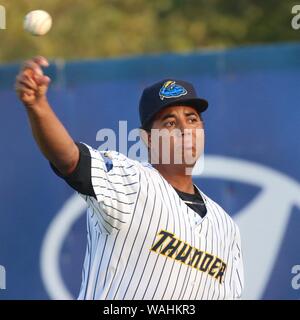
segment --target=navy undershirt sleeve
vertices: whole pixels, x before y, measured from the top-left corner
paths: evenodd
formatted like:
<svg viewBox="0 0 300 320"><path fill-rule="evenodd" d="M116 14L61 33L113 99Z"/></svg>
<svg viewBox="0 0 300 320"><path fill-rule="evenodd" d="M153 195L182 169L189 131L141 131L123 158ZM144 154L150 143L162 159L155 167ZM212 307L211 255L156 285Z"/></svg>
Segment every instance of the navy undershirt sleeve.
<svg viewBox="0 0 300 320"><path fill-rule="evenodd" d="M74 171L70 175L66 176L62 175L55 167L51 162L50 165L56 175L57 175L66 181L68 185L80 193L86 195L91 196L96 198L92 185L91 178L91 158L90 153L86 145L82 143L75 142L79 150L79 160L77 165Z"/></svg>

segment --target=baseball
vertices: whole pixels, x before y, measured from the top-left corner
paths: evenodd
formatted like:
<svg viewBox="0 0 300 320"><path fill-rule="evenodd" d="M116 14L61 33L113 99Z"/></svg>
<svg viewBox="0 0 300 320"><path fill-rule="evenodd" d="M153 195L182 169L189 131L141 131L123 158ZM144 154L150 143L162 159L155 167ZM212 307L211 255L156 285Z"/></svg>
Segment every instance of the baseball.
<svg viewBox="0 0 300 320"><path fill-rule="evenodd" d="M46 34L50 29L52 25L52 19L49 13L43 10L35 10L30 12L25 16L24 21L24 28L25 30L33 35L37 36L41 36Z"/></svg>

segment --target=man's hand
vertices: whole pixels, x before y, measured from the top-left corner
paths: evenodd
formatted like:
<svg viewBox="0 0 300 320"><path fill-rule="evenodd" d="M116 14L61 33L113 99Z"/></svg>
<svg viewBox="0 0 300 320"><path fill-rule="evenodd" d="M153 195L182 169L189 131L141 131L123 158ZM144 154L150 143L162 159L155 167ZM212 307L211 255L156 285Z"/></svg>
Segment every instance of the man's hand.
<svg viewBox="0 0 300 320"><path fill-rule="evenodd" d="M15 88L18 95L20 99L25 106L30 107L38 105L40 101L46 100L46 93L51 79L43 74L42 67L48 67L49 64L46 58L39 56L29 60L25 61L22 66L21 70L16 79Z"/></svg>

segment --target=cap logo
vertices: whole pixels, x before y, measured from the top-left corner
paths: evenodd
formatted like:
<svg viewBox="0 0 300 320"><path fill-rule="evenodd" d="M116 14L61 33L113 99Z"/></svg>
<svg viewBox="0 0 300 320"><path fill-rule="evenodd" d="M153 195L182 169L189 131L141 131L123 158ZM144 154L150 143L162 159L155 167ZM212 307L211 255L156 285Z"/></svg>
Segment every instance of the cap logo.
<svg viewBox="0 0 300 320"><path fill-rule="evenodd" d="M165 82L159 92L160 99L162 100L165 98L173 98L182 96L187 94L187 90L183 87L180 85L176 84L176 82L174 81L168 81L166 82Z"/></svg>

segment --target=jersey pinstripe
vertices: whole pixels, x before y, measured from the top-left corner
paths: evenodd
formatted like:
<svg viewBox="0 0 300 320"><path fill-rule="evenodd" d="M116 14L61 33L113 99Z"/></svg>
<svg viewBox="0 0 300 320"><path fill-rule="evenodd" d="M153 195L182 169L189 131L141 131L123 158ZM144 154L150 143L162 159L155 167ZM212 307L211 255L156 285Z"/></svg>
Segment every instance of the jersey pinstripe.
<svg viewBox="0 0 300 320"><path fill-rule="evenodd" d="M88 205L87 220L87 246L82 275L82 283L78 299L124 299L171 300L188 299L233 299L240 298L243 288L243 268L239 228L221 207L198 189L204 200L208 212L203 219L182 201L172 186L149 164L132 160L115 151L98 151L88 146L91 156L92 183L96 198L82 194ZM107 170L107 159L111 164L111 169Z"/></svg>

